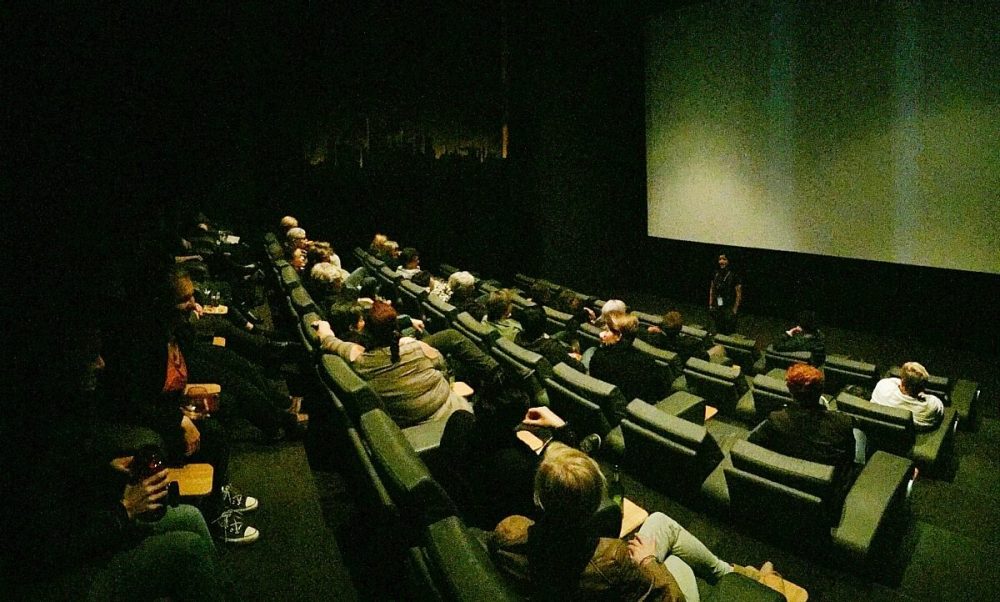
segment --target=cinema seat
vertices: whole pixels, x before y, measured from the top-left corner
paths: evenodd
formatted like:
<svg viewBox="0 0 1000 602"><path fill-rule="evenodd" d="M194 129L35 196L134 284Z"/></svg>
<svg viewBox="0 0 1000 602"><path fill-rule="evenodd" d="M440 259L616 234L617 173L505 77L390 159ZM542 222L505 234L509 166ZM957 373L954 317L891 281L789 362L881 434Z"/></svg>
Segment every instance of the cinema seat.
<svg viewBox="0 0 1000 602"><path fill-rule="evenodd" d="M640 339L636 338L633 342L632 346L646 356L650 357L661 371L662 382L669 383L671 391L680 391L687 390L686 381L682 372L683 368L680 363L679 355L672 351L658 348Z"/></svg>
<svg viewBox="0 0 1000 602"><path fill-rule="evenodd" d="M755 425L768 416L772 412L783 408L790 404L795 403L784 381L767 375L758 374L753 379L749 390L742 395L736 406L736 416L748 424Z"/></svg>
<svg viewBox="0 0 1000 602"><path fill-rule="evenodd" d="M954 379L944 376L931 374L925 390L939 397L947 407L955 407L959 420L959 428L966 430L974 430L977 424L980 398L980 389L978 383L964 379ZM894 366L887 371L884 377L900 378L900 366Z"/></svg>
<svg viewBox="0 0 1000 602"><path fill-rule="evenodd" d="M452 305L444 301L436 295L428 295L422 299L421 303L426 329L430 332L437 332L451 327L451 324L458 313L456 308Z"/></svg>
<svg viewBox="0 0 1000 602"><path fill-rule="evenodd" d="M836 395L849 385L859 387L869 394L875 386L878 378L876 364L855 360L841 355L828 355L822 369L825 376L825 390L828 394Z"/></svg>
<svg viewBox="0 0 1000 602"><path fill-rule="evenodd" d="M686 421L641 400L633 400L627 407L627 414L621 424L625 447L625 460L630 472L639 478L643 483L682 500L695 501L700 497L702 485L723 459L723 453L716 441L703 426Z"/></svg>
<svg viewBox="0 0 1000 602"><path fill-rule="evenodd" d="M692 356L685 364L684 373L687 390L704 398L708 404L718 409L721 414L728 416L737 416L737 405L741 397L746 391L747 387L739 365L730 367L712 363Z"/></svg>
<svg viewBox="0 0 1000 602"><path fill-rule="evenodd" d="M547 306L542 306L546 316L546 322L545 333L552 335L565 331L573 317L571 314L559 311Z"/></svg>
<svg viewBox="0 0 1000 602"><path fill-rule="evenodd" d="M785 456L745 441L736 441L730 453L732 466L724 469L729 492L731 517L755 535L801 549L823 553L831 550L840 561L868 572L877 571L881 560L896 553L897 538L908 522L907 488L912 475L913 464L910 460L880 451L872 456L847 494L842 509L837 508L833 467Z"/></svg>
<svg viewBox="0 0 1000 602"><path fill-rule="evenodd" d="M417 600L435 600L463 602L478 602L482 600L511 601L523 600L496 567L485 548L457 516L450 516L428 525L424 533L422 545L410 548L407 558L407 567L413 589L413 598Z"/></svg>
<svg viewBox="0 0 1000 602"><path fill-rule="evenodd" d="M292 306L297 316L302 316L310 312L319 313L319 309L308 292L304 287L301 286L291 289L288 296L291 301Z"/></svg>
<svg viewBox="0 0 1000 602"><path fill-rule="evenodd" d="M880 405L842 391L836 398L836 410L851 415L856 427L866 434L866 448L868 455L880 450L912 459L927 476L947 476L953 459L954 437L958 419L955 408L946 408L941 424L933 430L917 431L914 426L911 412L907 409Z"/></svg>
<svg viewBox="0 0 1000 602"><path fill-rule="evenodd" d="M760 357L760 353L757 348L757 341L740 335L731 335L717 334L714 338L715 343L722 346L726 352L726 356L732 361L734 365L741 367L743 375L753 376L756 372L756 364Z"/></svg>
<svg viewBox="0 0 1000 602"><path fill-rule="evenodd" d="M398 509L408 534L407 541L415 541L421 529L444 518L457 514L457 509L449 496L431 474L426 465L417 454L398 425L382 409L373 409L360 416L359 429L371 454L372 461L390 497Z"/></svg>
<svg viewBox="0 0 1000 602"><path fill-rule="evenodd" d="M452 322L452 327L467 337L483 350L488 352L489 349L500 336L499 331L489 325L484 324L474 318L467 312L461 312L457 314Z"/></svg>
<svg viewBox="0 0 1000 602"><path fill-rule="evenodd" d="M776 369L786 370L792 365L796 363L801 363L810 364L812 356L810 351L787 352L778 351L773 348L773 345L769 345L765 350L764 355L764 372Z"/></svg>
<svg viewBox="0 0 1000 602"><path fill-rule="evenodd" d="M576 432L582 436L591 433L598 433L605 441L601 451L606 450L620 456L623 446L620 429L611 435L612 430L624 418L627 402L617 387L594 378L575 370L564 363L559 363L553 369L553 377L546 378L544 382L551 408L561 417L573 423Z"/></svg>

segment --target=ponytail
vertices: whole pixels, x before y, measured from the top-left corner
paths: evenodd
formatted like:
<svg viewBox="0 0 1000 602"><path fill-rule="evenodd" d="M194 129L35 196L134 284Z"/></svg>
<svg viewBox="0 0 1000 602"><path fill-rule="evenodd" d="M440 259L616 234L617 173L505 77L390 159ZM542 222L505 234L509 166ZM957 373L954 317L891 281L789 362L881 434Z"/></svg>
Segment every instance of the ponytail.
<svg viewBox="0 0 1000 602"><path fill-rule="evenodd" d="M389 347L391 356L391 360L394 364L400 362L400 354L399 343L401 334L398 330L394 330L391 339Z"/></svg>

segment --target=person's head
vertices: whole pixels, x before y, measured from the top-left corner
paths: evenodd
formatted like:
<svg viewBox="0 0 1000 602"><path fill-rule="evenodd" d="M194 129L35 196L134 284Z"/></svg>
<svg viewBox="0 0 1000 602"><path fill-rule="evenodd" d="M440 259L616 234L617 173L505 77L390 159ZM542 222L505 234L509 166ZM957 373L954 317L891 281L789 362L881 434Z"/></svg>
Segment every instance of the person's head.
<svg viewBox="0 0 1000 602"><path fill-rule="evenodd" d="M412 247L408 247L403 249L400 255L400 265L406 269L419 269L420 265L420 257L418 251Z"/></svg>
<svg viewBox="0 0 1000 602"><path fill-rule="evenodd" d="M543 336L545 332L546 321L546 315L541 305L536 305L525 308L520 312L519 321L523 329L523 336L528 340L535 340Z"/></svg>
<svg viewBox="0 0 1000 602"><path fill-rule="evenodd" d="M724 270L729 267L729 259L725 253L720 253L717 260L719 268Z"/></svg>
<svg viewBox="0 0 1000 602"><path fill-rule="evenodd" d="M176 318L187 319L191 312L195 310L197 304L194 295L195 288L192 280L188 272L184 267L177 265L167 271L165 282L166 286L166 303L171 309L170 313Z"/></svg>
<svg viewBox="0 0 1000 602"><path fill-rule="evenodd" d="M400 257L400 250L398 242L391 240L387 240L384 245L385 253L387 257L394 259Z"/></svg>
<svg viewBox="0 0 1000 602"><path fill-rule="evenodd" d="M537 281L532 284L529 293L530 297L536 304L543 305L549 305L552 293L548 285L542 282Z"/></svg>
<svg viewBox="0 0 1000 602"><path fill-rule="evenodd" d="M382 301L376 300L369 310L365 328L376 347L390 346L393 362L399 362L399 354L398 343L400 334L397 327L397 313L393 306Z"/></svg>
<svg viewBox="0 0 1000 602"><path fill-rule="evenodd" d="M471 297L475 292L475 278L468 271L458 271L451 274L448 279L448 287L451 291L453 301L465 300Z"/></svg>
<svg viewBox="0 0 1000 602"><path fill-rule="evenodd" d="M612 299L605 302L601 310L601 316L606 318L606 314L610 312L617 312L626 313L628 310L627 306L624 301L617 299Z"/></svg>
<svg viewBox="0 0 1000 602"><path fill-rule="evenodd" d="M816 317L815 312L808 310L799 311L797 318L798 324L805 333L812 333L816 332Z"/></svg>
<svg viewBox="0 0 1000 602"><path fill-rule="evenodd" d="M486 301L487 316L489 321L498 321L509 317L512 310L512 298L511 294L507 289L491 292Z"/></svg>
<svg viewBox="0 0 1000 602"><path fill-rule="evenodd" d="M322 262L314 264L310 271L310 277L318 283L320 283L331 291L338 292L342 289L344 281L343 272L331 263Z"/></svg>
<svg viewBox="0 0 1000 602"><path fill-rule="evenodd" d="M551 523L569 526L586 524L600 505L606 490L606 480L599 467L594 460L582 452L558 442L554 442L548 448L536 472L534 484L534 498L536 505L544 511L546 520Z"/></svg>
<svg viewBox="0 0 1000 602"><path fill-rule="evenodd" d="M789 367L786 374L786 384L792 396L799 405L805 407L817 407L824 387L824 374L814 366L802 363L796 363Z"/></svg>
<svg viewBox="0 0 1000 602"><path fill-rule="evenodd" d="M384 249L385 245L389 239L385 234L377 233L376 232L370 245L370 250L377 255L381 253Z"/></svg>
<svg viewBox="0 0 1000 602"><path fill-rule="evenodd" d="M675 333L680 333L683 325L683 318L680 312L673 310L664 314L662 322L662 329L664 332Z"/></svg>
<svg viewBox="0 0 1000 602"><path fill-rule="evenodd" d="M286 233L293 228L297 228L299 224L298 225L298 221L295 217L288 215L281 218L280 225L282 231Z"/></svg>
<svg viewBox="0 0 1000 602"><path fill-rule="evenodd" d="M336 303L330 309L330 321L331 327L335 333L345 333L350 331L361 332L365 327L366 323L364 310L358 303Z"/></svg>
<svg viewBox="0 0 1000 602"><path fill-rule="evenodd" d="M573 291L565 289L558 294L558 306L560 310L574 315L581 310L583 303L583 299L575 294Z"/></svg>
<svg viewBox="0 0 1000 602"><path fill-rule="evenodd" d="M297 226L288 230L286 234L287 241L295 247L304 247L307 243L307 239L305 230Z"/></svg>
<svg viewBox="0 0 1000 602"><path fill-rule="evenodd" d="M360 284L359 297L374 299L379 296L381 286L379 280L372 276L368 276L363 278Z"/></svg>
<svg viewBox="0 0 1000 602"><path fill-rule="evenodd" d="M308 264L306 251L302 248L297 247L293 249L289 263L297 270L301 270Z"/></svg>
<svg viewBox="0 0 1000 602"><path fill-rule="evenodd" d="M605 345L616 344L620 342L627 344L631 344L634 340L636 336L638 328L638 319L634 314L617 311L611 311L605 314L605 326L600 338Z"/></svg>
<svg viewBox="0 0 1000 602"><path fill-rule="evenodd" d="M311 241L307 248L307 259L309 263L314 264L324 262L330 262L333 255L333 249L329 242L319 241Z"/></svg>
<svg viewBox="0 0 1000 602"><path fill-rule="evenodd" d="M903 364L901 371L901 384L904 393L912 397L917 397L925 391L930 375L924 366L916 362L908 362Z"/></svg>

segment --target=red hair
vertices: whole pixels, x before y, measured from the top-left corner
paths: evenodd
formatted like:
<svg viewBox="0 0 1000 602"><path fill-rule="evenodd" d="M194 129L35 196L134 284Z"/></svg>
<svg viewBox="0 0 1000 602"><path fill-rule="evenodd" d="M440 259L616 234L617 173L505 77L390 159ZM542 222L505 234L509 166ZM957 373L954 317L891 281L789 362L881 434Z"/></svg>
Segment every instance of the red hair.
<svg viewBox="0 0 1000 602"><path fill-rule="evenodd" d="M794 398L801 403L812 404L817 403L823 390L825 380L822 372L814 366L802 363L796 363L787 369L786 378L786 385Z"/></svg>

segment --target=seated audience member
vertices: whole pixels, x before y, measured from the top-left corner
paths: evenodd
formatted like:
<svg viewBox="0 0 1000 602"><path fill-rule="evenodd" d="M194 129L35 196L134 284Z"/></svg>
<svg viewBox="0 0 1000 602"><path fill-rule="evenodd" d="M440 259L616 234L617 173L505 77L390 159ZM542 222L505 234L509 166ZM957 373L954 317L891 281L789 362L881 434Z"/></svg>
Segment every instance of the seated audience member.
<svg viewBox="0 0 1000 602"><path fill-rule="evenodd" d="M659 512L650 514L632 541L599 537L587 526L606 494L606 480L595 461L582 452L558 443L551 443L537 470L534 481L534 499L541 515L536 522L522 515L508 516L485 536L487 545L498 567L533 599L544 600L571 599L689 601L700 599L695 574L712 582L733 571L734 567L715 556L706 546L674 520Z"/></svg>
<svg viewBox="0 0 1000 602"><path fill-rule="evenodd" d="M804 310L798 314L798 325L788 330L772 346L777 351L791 352L806 351L811 353L810 363L815 366L821 366L825 361L825 339L822 333L816 326L815 312Z"/></svg>
<svg viewBox="0 0 1000 602"><path fill-rule="evenodd" d="M372 346L365 348L337 338L327 322L317 322L316 326L323 350L337 354L353 363L356 370L382 399L390 416L402 427L435 420L444 420L458 409L473 410L469 401L454 392L444 372L448 367L442 353L447 352L465 366L478 380L478 385L487 382L496 374L499 365L458 332L448 329L426 337L426 342L407 337L401 337L397 325L397 313L392 306L376 300L370 309L364 329Z"/></svg>
<svg viewBox="0 0 1000 602"><path fill-rule="evenodd" d="M486 300L486 315L482 322L496 328L502 337L514 341L518 332L522 330L522 325L511 317L513 309L511 292L505 289L491 293Z"/></svg>
<svg viewBox="0 0 1000 602"><path fill-rule="evenodd" d="M536 281L531 286L529 292L529 298L538 305L547 306L551 306L552 302L552 292L548 285L543 282Z"/></svg>
<svg viewBox="0 0 1000 602"><path fill-rule="evenodd" d="M450 297L446 300L460 312L468 312L476 321L482 321L486 314L486 307L479 299L479 294L476 290L475 285L476 281L474 276L466 271L458 271L450 275L448 281L448 287L450 291Z"/></svg>
<svg viewBox="0 0 1000 602"><path fill-rule="evenodd" d="M617 299L612 299L607 301L602 305L601 314L594 323L600 326L604 326L607 314L611 312L628 313L628 307L624 301Z"/></svg>
<svg viewBox="0 0 1000 602"><path fill-rule="evenodd" d="M576 331L580 324L587 323L594 323L597 317L593 310L587 307L582 298L570 290L563 290L557 298L556 305L556 309L565 313L572 315L571 326L566 329Z"/></svg>
<svg viewBox="0 0 1000 602"><path fill-rule="evenodd" d="M284 244L285 250L285 255L290 260L292 253L295 249L305 249L309 242L306 236L305 230L300 227L293 227L287 231Z"/></svg>
<svg viewBox="0 0 1000 602"><path fill-rule="evenodd" d="M115 343L109 351L108 371L110 419L153 430L162 440L168 464L202 462L211 464L214 468L212 490L204 509L217 537L229 543L247 543L257 539L258 531L245 523L241 512L253 510L259 505L257 499L237 493L228 481L229 443L224 430L215 419L187 410L183 393L189 381L189 368L186 356L193 353L194 343L189 321L195 307L193 282L182 267L174 266L157 286L157 296L150 306L154 313L151 326L122 320L120 334L109 341Z"/></svg>
<svg viewBox="0 0 1000 602"><path fill-rule="evenodd" d="M411 279L413 276L421 271L420 264L420 257L418 251L412 247L408 247L403 249L399 257L399 265L395 272L406 279Z"/></svg>
<svg viewBox="0 0 1000 602"><path fill-rule="evenodd" d="M581 372L586 373L586 369L580 360L579 354L574 355L559 342L547 335L544 331L546 323L546 315L541 306L532 306L524 309L521 313L521 323L523 330L516 335L515 341L518 345L544 356L552 366L562 362Z"/></svg>
<svg viewBox="0 0 1000 602"><path fill-rule="evenodd" d="M344 290L344 272L331 263L321 262L313 265L310 271L310 278L303 282L314 301L320 308L327 308L334 303L350 300L354 295Z"/></svg>
<svg viewBox="0 0 1000 602"><path fill-rule="evenodd" d="M285 215L280 221L279 226L279 232L287 238L288 231L299 226L298 220L294 217L289 215Z"/></svg>
<svg viewBox="0 0 1000 602"><path fill-rule="evenodd" d="M824 380L823 373L815 366L799 363L791 366L786 372L786 384L796 403L781 410L775 411L750 434L748 441L781 454L834 467L840 495L835 508L831 508L831 512L836 512L856 476L854 468L856 445L851 418L845 414L829 411L821 402Z"/></svg>
<svg viewBox="0 0 1000 602"><path fill-rule="evenodd" d="M23 462L25 478L15 492L31 510L17 514L15 531L5 530L5 537L16 546L17 556L28 561L19 563L17 572L27 588L32 581L52 579L62 573L80 570L93 577L86 589L76 591L76 596L97 600L225 600L213 538L199 509L189 505L166 506L169 470L159 470L147 476L131 475L132 456L113 457L119 450L103 443L121 430L104 422L106 405L98 398L98 374L104 367L97 333L83 329L64 336L63 361L49 366L52 381L39 385L54 397L35 407L29 433L20 433L30 440L37 437L30 449L45 449L30 462ZM142 433L115 437L118 441L143 441ZM4 593L12 599L21 599L6 583ZM22 500L7 499L8 510L18 507ZM145 438L149 446L156 439Z"/></svg>
<svg viewBox="0 0 1000 602"><path fill-rule="evenodd" d="M639 335L645 341L661 349L673 351L678 354L682 364L692 357L709 361L710 357L704 341L691 337L682 335L683 318L679 311L669 311L663 317L663 326L649 326L645 335Z"/></svg>
<svg viewBox="0 0 1000 602"><path fill-rule="evenodd" d="M398 242L391 240L385 242L383 249L383 254L379 257L390 269L395 270L399 268L401 264L400 260L401 252Z"/></svg>
<svg viewBox="0 0 1000 602"><path fill-rule="evenodd" d="M601 335L601 344L596 350L590 361L589 368L590 375L605 382L618 386L628 402L637 398L653 404L665 398L669 392L669 388L654 360L633 347L638 328L638 320L635 315L617 311L609 311L604 314L605 325Z"/></svg>
<svg viewBox="0 0 1000 602"><path fill-rule="evenodd" d="M294 248L291 252L289 263L302 278L307 274L306 268L308 264L307 253L303 248Z"/></svg>
<svg viewBox="0 0 1000 602"><path fill-rule="evenodd" d="M925 367L916 362L906 362L901 369L901 378L886 378L879 381L872 393L871 402L881 405L904 408L911 411L915 426L919 429L929 430L937 427L943 418L944 408L943 402L937 396L924 392L930 375Z"/></svg>
<svg viewBox="0 0 1000 602"><path fill-rule="evenodd" d="M341 340L366 347L372 346L363 332L366 323L365 318L365 310L358 302L340 302L331 306L329 311L331 330L337 333Z"/></svg>
<svg viewBox="0 0 1000 602"><path fill-rule="evenodd" d="M379 233L375 233L372 241L369 246L369 253L376 258L384 260L386 245L389 240L387 235Z"/></svg>
<svg viewBox="0 0 1000 602"><path fill-rule="evenodd" d="M309 264L314 265L321 263L329 263L335 266L338 270L342 269L341 261L338 255L334 251L332 246L329 242L321 241L312 241L307 250L307 260Z"/></svg>

